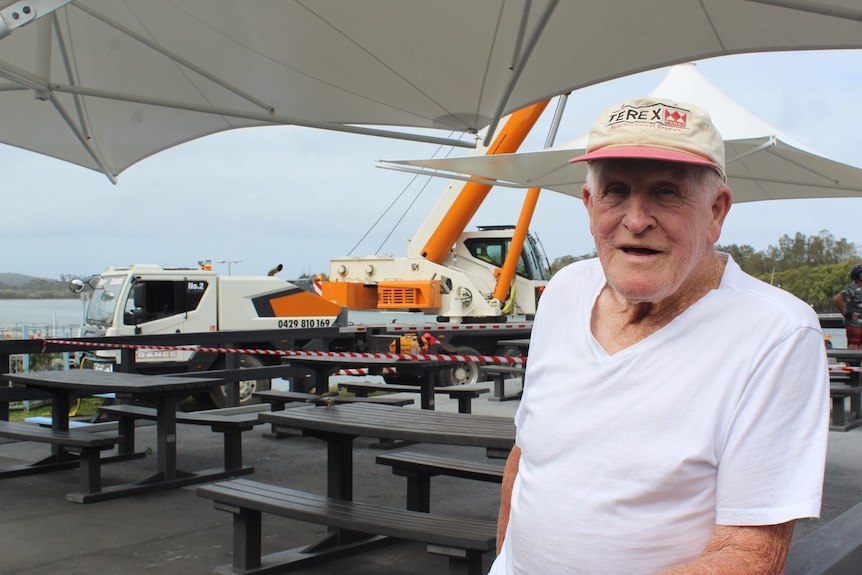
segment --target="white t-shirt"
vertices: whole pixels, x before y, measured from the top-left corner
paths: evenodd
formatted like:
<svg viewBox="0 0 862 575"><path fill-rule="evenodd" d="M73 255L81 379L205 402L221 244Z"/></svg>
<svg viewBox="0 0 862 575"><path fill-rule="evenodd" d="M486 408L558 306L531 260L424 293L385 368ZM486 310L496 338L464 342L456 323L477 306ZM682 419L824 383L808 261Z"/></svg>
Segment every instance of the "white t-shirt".
<svg viewBox="0 0 862 575"><path fill-rule="evenodd" d="M598 260L578 262L559 272L543 294L533 331L523 397L516 418L522 456L513 491L511 515L503 550L491 570L491 575L542 574L645 575L699 557L715 525L768 525L819 515L825 464L829 392L827 362L817 317L809 307L786 292L748 276L725 254L728 260L721 284L656 333L611 356L592 337L589 314L606 280Z"/></svg>

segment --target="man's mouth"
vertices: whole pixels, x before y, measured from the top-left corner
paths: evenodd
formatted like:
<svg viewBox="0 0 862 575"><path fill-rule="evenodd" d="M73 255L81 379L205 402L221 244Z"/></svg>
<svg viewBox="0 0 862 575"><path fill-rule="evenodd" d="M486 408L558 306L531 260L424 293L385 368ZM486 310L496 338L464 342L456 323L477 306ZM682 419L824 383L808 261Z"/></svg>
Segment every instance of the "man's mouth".
<svg viewBox="0 0 862 575"><path fill-rule="evenodd" d="M644 247L631 246L627 246L621 248L624 253L631 255L643 256L648 255L654 255L660 253L658 250L653 249Z"/></svg>

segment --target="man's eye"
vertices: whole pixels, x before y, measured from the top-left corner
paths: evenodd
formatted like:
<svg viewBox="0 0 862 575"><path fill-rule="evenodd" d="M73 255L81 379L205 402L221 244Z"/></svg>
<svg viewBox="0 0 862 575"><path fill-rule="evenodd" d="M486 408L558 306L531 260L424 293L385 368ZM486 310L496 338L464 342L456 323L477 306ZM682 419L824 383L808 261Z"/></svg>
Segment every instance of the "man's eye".
<svg viewBox="0 0 862 575"><path fill-rule="evenodd" d="M675 188L669 187L661 187L656 189L655 193L661 197L674 197L679 195L679 191Z"/></svg>

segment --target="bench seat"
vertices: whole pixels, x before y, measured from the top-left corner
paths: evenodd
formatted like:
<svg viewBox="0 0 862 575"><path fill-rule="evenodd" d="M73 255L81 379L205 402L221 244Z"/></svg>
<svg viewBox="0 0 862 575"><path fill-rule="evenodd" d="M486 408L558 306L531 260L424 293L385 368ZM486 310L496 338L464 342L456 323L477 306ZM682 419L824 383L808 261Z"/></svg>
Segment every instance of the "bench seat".
<svg viewBox="0 0 862 575"><path fill-rule="evenodd" d="M78 466L80 470L80 485L82 493L93 493L101 490L101 463L100 452L111 449L124 439L118 435L100 434L72 429L67 431L60 431L36 425L0 420L0 436L21 441L28 441L51 444L56 447L53 456L41 462L3 469L3 477L9 477L37 473L49 468L66 469Z"/></svg>
<svg viewBox="0 0 862 575"><path fill-rule="evenodd" d="M74 429L88 432L117 431L117 423L113 421L94 422L92 421L74 420L70 419L69 424L70 429ZM49 416L35 416L25 418L25 422L38 425L44 427L52 427L53 422L53 418Z"/></svg>
<svg viewBox="0 0 862 575"><path fill-rule="evenodd" d="M261 513L268 513L358 533L425 542L429 552L449 556L449 574L483 575L483 555L496 549L496 522L436 515L336 499L286 488L243 479L236 479L197 487L197 495L214 501L214 508L233 513L234 534L233 564L216 570L220 573L252 574L282 572L287 562L293 563L311 558L311 550L284 552L261 557L262 524Z"/></svg>
<svg viewBox="0 0 862 575"><path fill-rule="evenodd" d="M189 412L177 411L176 416L177 424L209 425L214 432L222 433L224 437L224 466L226 470L237 470L244 469L242 463L242 432L250 430L257 425L262 424L258 419L258 413L269 407L257 405L238 408L227 408ZM136 419L157 420L157 412L155 408L132 404L113 404L99 407L101 413L117 419L119 432L125 439L125 450L130 453L134 451Z"/></svg>
<svg viewBox="0 0 862 575"><path fill-rule="evenodd" d="M50 416L30 416L32 417L27 417L23 420L27 423L38 425L45 427L51 427L54 419ZM69 429L88 427L95 424L86 421L74 420L69 419Z"/></svg>
<svg viewBox="0 0 862 575"><path fill-rule="evenodd" d="M830 386L830 397L832 401L831 413L830 430L835 431L848 431L862 425L862 387L858 386L852 386L833 383ZM850 416L849 418L845 403L848 398L850 399Z"/></svg>
<svg viewBox="0 0 862 575"><path fill-rule="evenodd" d="M354 382L338 383L339 388L342 388L358 397L370 397L371 393L378 391L397 393L421 393L421 386L408 384L375 383L367 381L363 382ZM458 401L458 412L463 413L472 413L471 400L491 391L488 387L480 385L460 385L452 386L434 387L435 394L445 394Z"/></svg>
<svg viewBox="0 0 862 575"><path fill-rule="evenodd" d="M271 404L274 410L283 410L287 403L296 402L302 402L324 404L334 403L334 404L364 402L400 406L409 405L414 403L413 399L398 398L389 396L355 397L338 395L322 398L319 395L312 393L278 390L264 390L252 394Z"/></svg>
<svg viewBox="0 0 862 575"><path fill-rule="evenodd" d="M376 463L391 466L393 474L407 477L407 509L424 512L430 512L430 495L431 477L441 475L489 482L502 483L505 462L498 460L472 460L406 451L376 456Z"/></svg>

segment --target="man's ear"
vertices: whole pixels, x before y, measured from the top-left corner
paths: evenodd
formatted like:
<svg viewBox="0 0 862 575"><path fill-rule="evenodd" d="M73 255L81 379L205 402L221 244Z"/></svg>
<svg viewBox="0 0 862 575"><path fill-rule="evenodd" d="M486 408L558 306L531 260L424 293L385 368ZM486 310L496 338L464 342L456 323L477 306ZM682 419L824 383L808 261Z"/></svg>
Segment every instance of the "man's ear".
<svg viewBox="0 0 862 575"><path fill-rule="evenodd" d="M717 242L720 236L723 224L732 204L732 189L726 185L722 185L718 190L712 205L712 221L710 227L710 234L709 238L712 244Z"/></svg>
<svg viewBox="0 0 862 575"><path fill-rule="evenodd" d="M589 221L589 227L591 235L593 234L593 202L592 204L593 197L589 184L585 183L582 189L582 200L588 213Z"/></svg>

